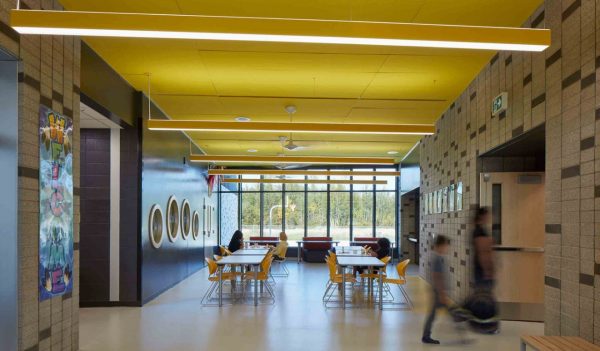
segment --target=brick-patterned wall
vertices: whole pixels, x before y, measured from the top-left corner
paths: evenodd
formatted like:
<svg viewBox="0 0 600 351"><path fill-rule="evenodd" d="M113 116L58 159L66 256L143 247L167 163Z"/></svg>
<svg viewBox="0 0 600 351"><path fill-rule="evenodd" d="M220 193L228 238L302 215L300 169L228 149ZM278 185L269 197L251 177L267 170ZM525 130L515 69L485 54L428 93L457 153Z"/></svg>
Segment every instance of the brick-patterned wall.
<svg viewBox="0 0 600 351"><path fill-rule="evenodd" d="M421 216L421 275L428 277L431 234L443 233L451 237L453 244L450 256L451 278L456 299L465 296L469 290L471 275L470 235L472 210L478 204L478 155L542 123L546 122L546 185L545 216L546 229L545 302L545 330L547 334L578 335L600 344L600 274L600 240L595 248L600 232L600 200L600 149L595 143L600 117L600 93L597 89L596 71L600 64L599 52L600 6L593 0L547 0L523 26L552 29L552 46L542 53L502 52L495 56L437 122L437 134L424 138L421 148L422 194L461 180L465 186L464 211ZM491 99L502 91L509 93L509 110L497 117L491 117Z"/></svg>
<svg viewBox="0 0 600 351"><path fill-rule="evenodd" d="M0 0L0 46L21 60L19 79L19 231L19 350L78 350L79 262L78 244L79 240L79 107L80 42L78 38L69 37L31 36L20 36L8 26L10 9L16 7L16 1ZM73 157L74 195L74 237L75 245L73 275L75 279L72 294L51 299L40 303L38 297L38 272L39 204L38 190L39 151L38 136L40 103L74 119ZM57 0L21 0L22 8L61 10Z"/></svg>
<svg viewBox="0 0 600 351"><path fill-rule="evenodd" d="M400 211L401 217L400 221L401 229L400 234L402 239L401 242L401 259L411 259L413 264L418 254L415 249L415 244L407 239L407 238L418 236L417 217L417 211L419 191L420 190L416 189L401 196L400 205L401 207Z"/></svg>

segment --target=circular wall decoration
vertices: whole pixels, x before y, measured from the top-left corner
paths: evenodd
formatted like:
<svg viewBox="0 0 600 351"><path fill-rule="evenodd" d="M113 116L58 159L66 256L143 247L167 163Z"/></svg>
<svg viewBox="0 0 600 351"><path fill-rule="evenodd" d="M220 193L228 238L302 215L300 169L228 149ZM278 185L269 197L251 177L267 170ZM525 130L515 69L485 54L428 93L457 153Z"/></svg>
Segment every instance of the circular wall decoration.
<svg viewBox="0 0 600 351"><path fill-rule="evenodd" d="M157 249L162 245L163 237L163 213L160 205L156 204L152 206L150 211L148 227L149 231L149 235L152 246Z"/></svg>
<svg viewBox="0 0 600 351"><path fill-rule="evenodd" d="M187 240L191 230L191 220L192 222L191 214L191 210L189 202L187 199L184 199L181 208L181 221L182 239Z"/></svg>
<svg viewBox="0 0 600 351"><path fill-rule="evenodd" d="M192 218L192 238L196 241L199 235L200 226L200 222L199 213L196 211L194 211Z"/></svg>
<svg viewBox="0 0 600 351"><path fill-rule="evenodd" d="M179 214L179 206L177 200L175 196L170 196L167 207L167 231L169 240L172 242L176 241L179 233L179 223L180 219Z"/></svg>

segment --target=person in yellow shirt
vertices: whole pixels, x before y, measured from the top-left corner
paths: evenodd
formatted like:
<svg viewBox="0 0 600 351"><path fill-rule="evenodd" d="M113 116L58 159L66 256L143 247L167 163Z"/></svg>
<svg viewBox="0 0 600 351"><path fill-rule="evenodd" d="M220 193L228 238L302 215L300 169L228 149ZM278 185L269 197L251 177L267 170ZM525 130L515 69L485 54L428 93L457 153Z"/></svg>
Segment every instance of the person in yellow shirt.
<svg viewBox="0 0 600 351"><path fill-rule="evenodd" d="M280 240L278 244L272 251L274 260L278 260L281 261L285 259L287 250L288 248L287 236L285 232L281 232L279 235Z"/></svg>

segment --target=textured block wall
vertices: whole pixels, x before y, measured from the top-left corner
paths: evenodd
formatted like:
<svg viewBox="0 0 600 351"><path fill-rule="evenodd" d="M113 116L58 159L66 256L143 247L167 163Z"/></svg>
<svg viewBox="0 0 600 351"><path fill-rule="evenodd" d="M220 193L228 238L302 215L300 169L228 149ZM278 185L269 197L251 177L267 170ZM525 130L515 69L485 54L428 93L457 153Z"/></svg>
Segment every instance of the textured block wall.
<svg viewBox="0 0 600 351"><path fill-rule="evenodd" d="M78 350L79 258L78 244L79 238L79 89L80 40L72 37L60 37L20 36L9 27L9 10L16 7L16 1L0 0L0 46L21 60L19 79L19 227L19 350ZM74 237L75 245L73 275L75 280L72 294L51 299L40 303L38 299L38 278L39 198L38 193L39 151L38 136L40 103L74 119L73 161L74 187ZM21 0L22 8L41 9L61 9L57 0Z"/></svg>
<svg viewBox="0 0 600 351"><path fill-rule="evenodd" d="M418 236L417 217L417 211L419 191L418 189L401 195L400 204L401 207L400 212L401 217L400 221L401 229L400 233L401 237L401 259L411 259L413 264L418 253L415 252L415 244L407 239L410 237L414 237Z"/></svg>
<svg viewBox="0 0 600 351"><path fill-rule="evenodd" d="M547 334L578 335L600 344L600 210L600 149L594 140L600 129L600 93L597 89L597 70L600 65L599 52L600 4L593 0L548 0L525 22L524 27L548 28L552 30L552 46L543 53L502 52L495 56L437 122L437 134L424 138L421 148L422 194L461 181L465 188L464 202L465 210L459 212L421 216L421 273L426 278L429 273L429 256L432 234L444 233L454 240L450 256L451 278L456 299L465 296L470 288L472 259L470 249L471 215L478 202L478 155L542 123L546 122L546 189L545 212L546 233L545 294L545 330ZM509 110L497 117L491 117L491 100L503 90L509 93Z"/></svg>

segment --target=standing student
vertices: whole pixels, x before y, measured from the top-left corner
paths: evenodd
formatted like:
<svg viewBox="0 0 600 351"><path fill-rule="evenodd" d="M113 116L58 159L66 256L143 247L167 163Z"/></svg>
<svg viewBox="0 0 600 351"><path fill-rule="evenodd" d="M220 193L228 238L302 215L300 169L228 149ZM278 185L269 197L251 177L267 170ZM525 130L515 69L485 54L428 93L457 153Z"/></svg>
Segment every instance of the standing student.
<svg viewBox="0 0 600 351"><path fill-rule="evenodd" d="M243 247L243 234L240 230L236 230L233 235L228 246L228 250L233 253Z"/></svg>
<svg viewBox="0 0 600 351"><path fill-rule="evenodd" d="M422 342L428 344L439 344L440 342L432 338L431 336L433 324L436 316L437 309L442 308L448 308L450 301L448 297L447 271L446 256L448 251L450 242L448 238L443 235L437 235L434 242L434 246L432 256L432 279L433 297L430 312L425 322L422 338Z"/></svg>
<svg viewBox="0 0 600 351"><path fill-rule="evenodd" d="M282 261L285 259L288 247L287 236L285 232L281 232L279 236L279 240L280 240L278 244L272 251L274 258L274 260Z"/></svg>
<svg viewBox="0 0 600 351"><path fill-rule="evenodd" d="M474 218L475 227L472 236L472 243L474 250L474 279L476 288L485 288L489 289L493 287L494 277L493 243L493 238L490 236L485 228L491 220L488 208L482 207L476 211Z"/></svg>

